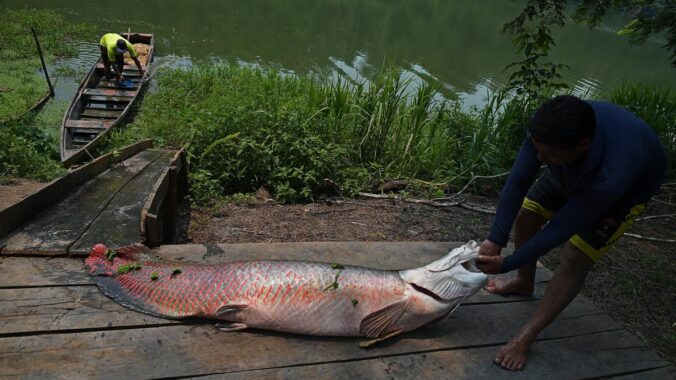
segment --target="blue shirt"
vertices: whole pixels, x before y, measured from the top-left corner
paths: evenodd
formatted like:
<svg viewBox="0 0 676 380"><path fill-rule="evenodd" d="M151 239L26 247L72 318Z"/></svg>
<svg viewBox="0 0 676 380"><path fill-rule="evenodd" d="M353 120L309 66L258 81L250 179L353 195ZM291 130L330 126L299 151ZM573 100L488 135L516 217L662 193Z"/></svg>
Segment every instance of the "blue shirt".
<svg viewBox="0 0 676 380"><path fill-rule="evenodd" d="M545 227L511 255L506 257L501 270L507 272L521 267L535 260L557 246L563 243L590 223L602 216L613 206L632 206L647 202L658 190L665 176L667 163L665 152L656 134L646 123L625 109L606 102L588 101L595 114L596 128L590 147L579 163L551 168L565 174L565 186L570 194L570 199L554 216ZM539 170L541 163L537 158L537 151L529 138L525 139L501 194L496 213L488 239L497 244L506 246L513 222L527 192Z"/></svg>

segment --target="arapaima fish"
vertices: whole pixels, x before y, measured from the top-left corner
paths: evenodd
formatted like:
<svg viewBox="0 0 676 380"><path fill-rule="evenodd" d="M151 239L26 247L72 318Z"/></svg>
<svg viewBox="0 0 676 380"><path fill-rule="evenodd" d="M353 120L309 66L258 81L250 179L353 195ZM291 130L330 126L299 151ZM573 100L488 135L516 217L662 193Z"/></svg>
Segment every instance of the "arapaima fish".
<svg viewBox="0 0 676 380"><path fill-rule="evenodd" d="M488 276L477 271L473 263L478 247L474 241L453 250L426 266L398 271L392 270L378 270L353 266L305 261L261 260L211 264L203 264L165 261L152 256L144 246L136 245L109 251L102 245L95 246L86 260L87 270L104 294L130 309L165 318L180 319L193 317L218 319L220 329L228 331L240 330L250 327L295 333L328 336L364 336L370 339L361 345L366 346L446 317L452 313L461 303L486 283Z"/></svg>

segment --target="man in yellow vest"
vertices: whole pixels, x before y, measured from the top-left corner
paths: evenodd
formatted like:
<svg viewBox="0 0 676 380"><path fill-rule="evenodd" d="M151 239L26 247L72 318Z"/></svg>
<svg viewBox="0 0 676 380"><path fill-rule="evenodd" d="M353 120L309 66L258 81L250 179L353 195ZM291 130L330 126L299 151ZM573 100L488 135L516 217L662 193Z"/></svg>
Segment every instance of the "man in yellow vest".
<svg viewBox="0 0 676 380"><path fill-rule="evenodd" d="M106 77L111 75L110 66L112 65L114 70L117 82L122 82L122 74L124 63L124 54L128 52L130 56L138 68L140 76L143 77L144 71L133 45L127 40L118 34L112 33L108 33L103 36L100 41L100 49Z"/></svg>

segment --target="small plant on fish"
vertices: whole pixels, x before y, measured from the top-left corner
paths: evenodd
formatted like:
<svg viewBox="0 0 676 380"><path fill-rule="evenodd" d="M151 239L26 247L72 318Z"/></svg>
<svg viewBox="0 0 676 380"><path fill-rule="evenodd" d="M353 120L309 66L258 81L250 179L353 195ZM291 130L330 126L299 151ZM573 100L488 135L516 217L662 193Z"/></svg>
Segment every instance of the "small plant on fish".
<svg viewBox="0 0 676 380"><path fill-rule="evenodd" d="M153 281L157 281L159 278L159 274L156 272L152 272L150 278Z"/></svg>
<svg viewBox="0 0 676 380"><path fill-rule="evenodd" d="M130 263L121 265L118 267L117 272L119 274L125 274L133 270L141 270L143 266L139 263L135 262L134 263Z"/></svg>
<svg viewBox="0 0 676 380"><path fill-rule="evenodd" d="M353 299L351 301L353 307L356 307L359 302L357 301L359 300Z"/></svg>
<svg viewBox="0 0 676 380"><path fill-rule="evenodd" d="M110 261L113 261L116 255L117 255L117 251L115 250L108 250L106 254L106 258Z"/></svg>
<svg viewBox="0 0 676 380"><path fill-rule="evenodd" d="M180 267L176 267L172 269L172 272L171 277L177 276L177 275L182 273L182 269Z"/></svg>
<svg viewBox="0 0 676 380"><path fill-rule="evenodd" d="M322 290L325 291L331 289L338 289L339 285L338 281L339 277L342 272L344 268L344 266L335 263L330 265L332 269L337 269L338 271L335 276L334 279L333 283L332 283Z"/></svg>

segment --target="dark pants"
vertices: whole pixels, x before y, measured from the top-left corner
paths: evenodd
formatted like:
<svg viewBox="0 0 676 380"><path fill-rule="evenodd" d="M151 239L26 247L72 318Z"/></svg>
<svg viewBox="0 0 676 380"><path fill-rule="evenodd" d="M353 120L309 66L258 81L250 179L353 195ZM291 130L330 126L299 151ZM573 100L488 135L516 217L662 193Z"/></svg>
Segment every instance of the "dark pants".
<svg viewBox="0 0 676 380"><path fill-rule="evenodd" d="M103 46L99 45L100 49L105 72L106 76L110 76L111 72L111 63L107 53L107 49ZM115 64L121 74L123 70L124 62L124 58L121 54L116 56L116 60Z"/></svg>

